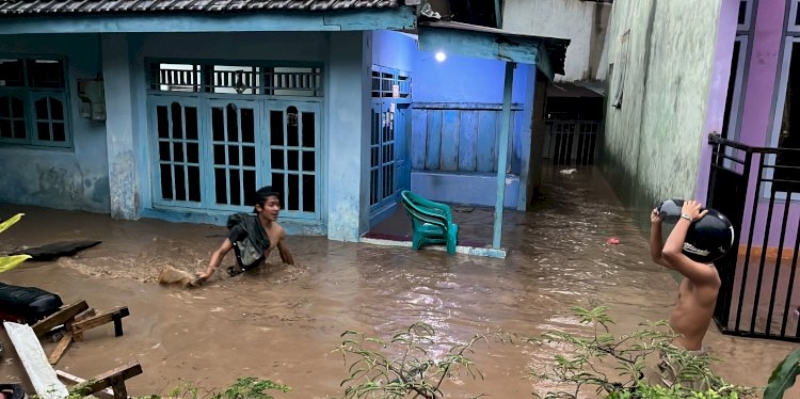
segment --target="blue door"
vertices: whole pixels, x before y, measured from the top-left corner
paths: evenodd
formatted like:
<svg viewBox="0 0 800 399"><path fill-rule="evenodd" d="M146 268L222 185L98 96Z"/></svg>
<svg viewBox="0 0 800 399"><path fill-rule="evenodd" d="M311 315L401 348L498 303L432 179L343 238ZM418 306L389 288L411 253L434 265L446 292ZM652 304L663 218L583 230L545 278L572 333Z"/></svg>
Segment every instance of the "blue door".
<svg viewBox="0 0 800 399"><path fill-rule="evenodd" d="M208 152L207 157L210 161L209 176L204 180L208 182L205 195L211 202L210 207L214 209L236 211L242 211L250 204L252 193L267 182L264 165L264 138L256 133L263 130L259 123L260 117L259 102L255 101L229 100L209 100L209 143L205 147Z"/></svg>
<svg viewBox="0 0 800 399"><path fill-rule="evenodd" d="M266 170L270 170L269 183L283 195L282 208L286 217L301 219L320 219L321 196L320 161L320 128L321 104L317 102L293 101L268 101L264 118L268 133L268 148L269 166Z"/></svg>
<svg viewBox="0 0 800 399"><path fill-rule="evenodd" d="M410 190L411 163L410 159L411 145L411 109L410 104L398 104L395 116L395 137L396 145L395 149L396 175L396 197L402 190Z"/></svg>
<svg viewBox="0 0 800 399"><path fill-rule="evenodd" d="M370 201L371 225L375 225L392 213L399 201L399 195L401 191L410 187L410 104L398 104L391 100L373 100L372 108L370 154Z"/></svg>
<svg viewBox="0 0 800 399"><path fill-rule="evenodd" d="M371 126L370 155L370 204L372 213L378 212L393 203L397 185L396 184L395 155L396 150L395 139L395 113L392 106L386 101L378 100L373 100Z"/></svg>

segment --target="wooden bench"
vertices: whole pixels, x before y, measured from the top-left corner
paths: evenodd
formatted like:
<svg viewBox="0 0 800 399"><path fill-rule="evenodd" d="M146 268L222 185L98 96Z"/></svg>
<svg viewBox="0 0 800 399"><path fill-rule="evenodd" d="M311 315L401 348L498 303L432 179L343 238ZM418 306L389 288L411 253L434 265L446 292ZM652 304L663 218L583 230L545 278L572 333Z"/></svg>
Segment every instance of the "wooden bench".
<svg viewBox="0 0 800 399"><path fill-rule="evenodd" d="M4 322L3 324L15 348L19 358L38 396L44 399L65 399L69 393L67 386L60 381L59 377L63 378L76 385L71 390L79 389L84 396L92 395L98 393L104 393L116 399L128 399L126 380L136 376L142 374L142 366L135 361L96 376L87 381L62 371L56 372L48 361L35 330L31 326L10 322Z"/></svg>

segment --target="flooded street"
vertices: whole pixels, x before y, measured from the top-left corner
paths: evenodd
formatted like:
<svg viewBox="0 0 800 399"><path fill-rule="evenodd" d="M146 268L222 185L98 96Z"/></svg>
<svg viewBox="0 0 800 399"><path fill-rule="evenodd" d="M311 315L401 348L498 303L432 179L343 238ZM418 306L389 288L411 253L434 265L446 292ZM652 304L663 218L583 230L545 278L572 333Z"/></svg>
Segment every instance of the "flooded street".
<svg viewBox="0 0 800 399"><path fill-rule="evenodd" d="M0 218L26 211L25 219L1 236L0 251L76 238L103 240L100 245L56 262L29 263L0 277L4 283L35 286L58 293L67 304L82 298L99 311L128 305L131 315L123 320L126 335L114 338L111 325L92 330L84 342L73 344L56 367L87 378L136 359L141 363L145 373L127 382L131 395L165 393L182 381L191 381L207 389L229 386L237 377L250 375L291 385L292 393L278 397L313 398L342 394L339 384L348 374L339 354L328 354L341 343L340 332L356 330L385 338L419 320L433 325L444 344L462 342L477 333L497 330L535 335L548 330L583 331L569 311L572 306L608 305L617 333L632 331L641 320L666 319L678 291L675 278L649 261L647 239L632 223L598 172L588 169L567 177L553 172L547 185L548 199L536 211L524 214L510 212L506 218L504 245L512 251L506 260L447 255L437 251L412 252L404 248L333 242L324 238L290 237L289 243L298 266L283 267L277 254L272 254L270 268L232 278L221 277L234 258L229 254L214 279L204 287L190 290L159 286L155 281L159 271L168 266L192 272L205 268L210 254L224 238L224 227L168 223L149 219L137 222L113 221L103 215L3 205ZM494 398L529 398L534 383L525 379L526 366L551 358L524 345L477 345L474 361L485 376L485 381L455 380L444 386L450 397L463 398L485 393ZM776 364L799 345L721 336L714 328L706 339L711 352L723 362L716 365L720 374L736 384L764 385ZM4 381L18 378L21 367L9 353L0 369ZM620 239L621 245L608 245L611 236ZM490 240L492 230L487 227L484 235ZM48 355L55 344L46 344Z"/></svg>

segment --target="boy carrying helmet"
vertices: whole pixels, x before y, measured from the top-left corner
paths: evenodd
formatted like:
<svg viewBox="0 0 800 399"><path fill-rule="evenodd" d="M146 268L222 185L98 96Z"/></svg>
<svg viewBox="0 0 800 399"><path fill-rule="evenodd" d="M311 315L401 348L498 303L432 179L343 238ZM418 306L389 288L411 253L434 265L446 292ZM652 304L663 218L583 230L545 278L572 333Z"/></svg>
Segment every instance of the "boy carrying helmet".
<svg viewBox="0 0 800 399"><path fill-rule="evenodd" d="M683 201L670 200L662 203L651 213L650 251L653 262L682 274L677 301L672 310L668 324L678 336L673 340L672 345L678 349L684 350L695 356L706 356L706 350L703 341L713 316L721 283L719 274L713 262L726 254L733 245L734 235L732 226L725 216L714 210L705 210L699 202L693 200ZM662 354L659 367L662 383L672 385L678 380L681 372L681 364L666 354ZM662 222L665 218L678 220L664 244L662 238Z"/></svg>

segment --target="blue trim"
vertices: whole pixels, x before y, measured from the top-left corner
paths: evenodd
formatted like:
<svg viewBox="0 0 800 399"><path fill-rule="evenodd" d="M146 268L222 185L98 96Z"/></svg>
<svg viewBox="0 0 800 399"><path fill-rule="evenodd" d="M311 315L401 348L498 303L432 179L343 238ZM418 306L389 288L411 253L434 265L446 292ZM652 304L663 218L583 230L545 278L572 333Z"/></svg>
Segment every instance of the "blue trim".
<svg viewBox="0 0 800 399"><path fill-rule="evenodd" d="M550 58L547 51L543 51L539 51L539 56L538 54L536 65L539 71L540 71L547 77L550 82L554 82L555 74L553 70Z"/></svg>
<svg viewBox="0 0 800 399"><path fill-rule="evenodd" d="M504 100L499 141L499 149L497 173L497 188L495 210L494 231L492 248L496 249L500 249L502 240L503 209L505 195L506 170L508 154L509 133L511 122L511 102L515 64L507 62L505 74Z"/></svg>
<svg viewBox="0 0 800 399"><path fill-rule="evenodd" d="M502 41L495 33L437 28L421 26L418 34L420 51L431 52L443 51L447 53L470 57L480 58L527 64L536 65L540 58L547 59L540 56L541 39L537 38L515 37L502 37Z"/></svg>
<svg viewBox="0 0 800 399"><path fill-rule="evenodd" d="M211 211L193 212L182 209L159 209L145 208L142 213L142 218L163 220L168 222L177 223L206 224L220 226L225 226L227 219L233 212L215 212ZM321 221L308 221L279 218L278 222L283 226L288 235L315 236L323 236L327 235L327 224Z"/></svg>
<svg viewBox="0 0 800 399"><path fill-rule="evenodd" d="M16 16L9 18L2 18L0 25L0 34L46 34L69 33L150 33L225 32L309 31L357 31L414 29L416 25L416 17L414 7L400 7L395 9L383 9L310 13L288 12L265 12L246 14L222 14L216 15L211 13L174 15L134 15Z"/></svg>

